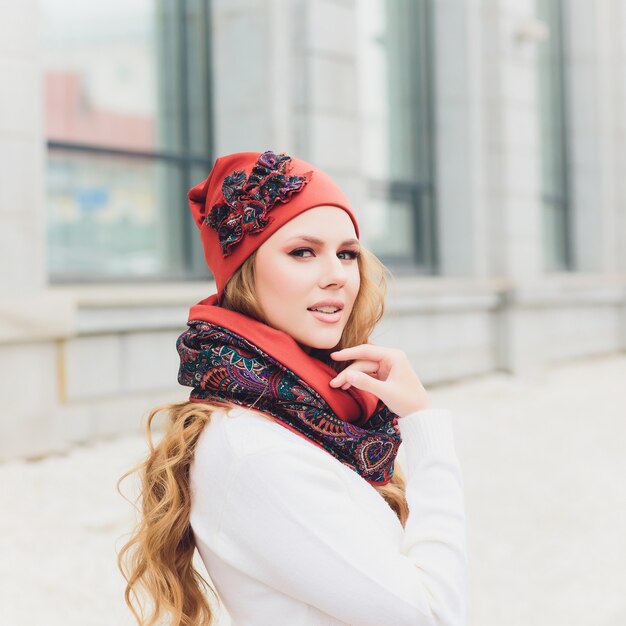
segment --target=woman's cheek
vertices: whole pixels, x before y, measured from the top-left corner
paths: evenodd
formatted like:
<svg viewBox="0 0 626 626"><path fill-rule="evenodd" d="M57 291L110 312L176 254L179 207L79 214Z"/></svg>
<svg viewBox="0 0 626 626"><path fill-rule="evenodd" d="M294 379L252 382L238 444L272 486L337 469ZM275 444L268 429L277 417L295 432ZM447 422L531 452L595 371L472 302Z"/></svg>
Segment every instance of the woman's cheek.
<svg viewBox="0 0 626 626"><path fill-rule="evenodd" d="M307 282L313 275L314 270L313 270L312 266L305 263L292 263L284 269L283 274L284 279L289 281L291 285L302 285L302 283Z"/></svg>

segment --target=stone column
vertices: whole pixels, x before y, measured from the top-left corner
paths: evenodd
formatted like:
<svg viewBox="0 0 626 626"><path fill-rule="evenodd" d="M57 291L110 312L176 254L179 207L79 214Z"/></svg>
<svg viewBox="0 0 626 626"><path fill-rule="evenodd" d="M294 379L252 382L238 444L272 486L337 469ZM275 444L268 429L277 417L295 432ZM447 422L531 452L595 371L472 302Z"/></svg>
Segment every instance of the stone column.
<svg viewBox="0 0 626 626"><path fill-rule="evenodd" d="M511 287L495 317L495 346L499 367L517 374L540 375L546 366L542 344L545 340L541 331L541 321L536 311L528 310L520 296L525 287L539 282L544 270L540 165L538 78L538 45L535 0L490 0L481 4L482 42L482 109L484 118L482 144L485 157L484 197L486 205L486 237L491 274L509 280Z"/></svg>
<svg viewBox="0 0 626 626"><path fill-rule="evenodd" d="M33 0L18 3L0 0L0 77L3 87L0 102L0 282L5 303L8 296L29 295L40 292L46 284L45 251L44 172L43 105L41 71L41 52L37 3Z"/></svg>
<svg viewBox="0 0 626 626"><path fill-rule="evenodd" d="M542 208L540 194L540 164L537 58L537 42L526 38L522 34L535 16L535 0L493 0L482 3L483 43L483 141L486 163L485 194L488 215L487 222L491 272L496 275L505 276L517 282L533 282L543 272L542 235Z"/></svg>
<svg viewBox="0 0 626 626"><path fill-rule="evenodd" d="M38 3L33 0L18 2L0 1L0 82L3 86L0 102L0 294L0 394L3 404L0 420L0 458L53 448L59 431L55 422L56 408L63 395L63 376L57 365L63 338L72 326L73 308L66 298L49 294L47 290L45 189L45 141L43 124L42 57Z"/></svg>
<svg viewBox="0 0 626 626"><path fill-rule="evenodd" d="M440 275L482 277L490 275L486 208L484 200L484 158L482 142L486 122L481 114L483 86L482 81L480 2L473 0L461 3L451 0L440 0L433 4L434 86L435 118L437 211L440 259Z"/></svg>

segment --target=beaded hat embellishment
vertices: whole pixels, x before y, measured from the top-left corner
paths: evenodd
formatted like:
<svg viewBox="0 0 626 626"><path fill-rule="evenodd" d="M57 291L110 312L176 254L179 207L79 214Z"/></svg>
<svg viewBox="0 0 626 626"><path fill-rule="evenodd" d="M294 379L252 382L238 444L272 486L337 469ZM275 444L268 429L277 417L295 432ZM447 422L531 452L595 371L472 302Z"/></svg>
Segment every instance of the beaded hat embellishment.
<svg viewBox="0 0 626 626"><path fill-rule="evenodd" d="M294 193L300 192L310 180L313 172L308 172L300 176L290 176L286 173L290 167L291 157L283 153L277 155L269 149L259 156L247 180L245 170L236 170L224 178L222 189L225 202L214 204L205 219L206 224L217 232L223 256L228 256L241 241L246 233L254 234L260 232L270 223L272 218L267 214L278 202L287 203Z"/></svg>

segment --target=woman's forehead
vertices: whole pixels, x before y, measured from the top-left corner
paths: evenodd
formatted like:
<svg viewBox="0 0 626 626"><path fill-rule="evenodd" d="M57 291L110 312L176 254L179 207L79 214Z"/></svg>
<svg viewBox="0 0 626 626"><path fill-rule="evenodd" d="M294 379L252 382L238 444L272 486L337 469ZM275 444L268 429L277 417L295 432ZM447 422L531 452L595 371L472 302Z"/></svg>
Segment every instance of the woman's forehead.
<svg viewBox="0 0 626 626"><path fill-rule="evenodd" d="M273 236L277 236L282 240L292 239L300 237L306 237L330 243L335 242L344 242L349 239L357 239L353 223L350 217L343 209L333 206L322 206L309 209L298 215L282 226Z"/></svg>

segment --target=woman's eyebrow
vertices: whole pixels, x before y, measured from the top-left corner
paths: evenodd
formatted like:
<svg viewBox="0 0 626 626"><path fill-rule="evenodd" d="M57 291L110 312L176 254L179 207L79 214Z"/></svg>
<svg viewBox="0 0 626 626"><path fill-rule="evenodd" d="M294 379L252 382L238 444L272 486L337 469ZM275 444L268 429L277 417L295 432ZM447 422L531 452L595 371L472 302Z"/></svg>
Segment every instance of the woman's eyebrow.
<svg viewBox="0 0 626 626"><path fill-rule="evenodd" d="M299 239L307 241L314 244L320 245L324 245L325 242L315 237L308 235L298 235L293 237L288 241L291 241L295 239ZM352 238L344 241L339 246L354 244L359 244L360 242L356 239Z"/></svg>

